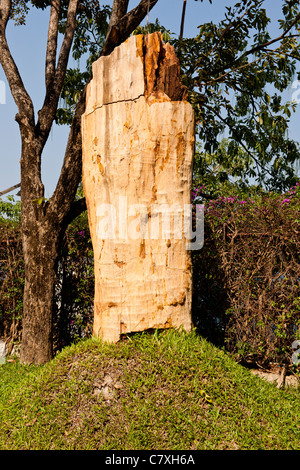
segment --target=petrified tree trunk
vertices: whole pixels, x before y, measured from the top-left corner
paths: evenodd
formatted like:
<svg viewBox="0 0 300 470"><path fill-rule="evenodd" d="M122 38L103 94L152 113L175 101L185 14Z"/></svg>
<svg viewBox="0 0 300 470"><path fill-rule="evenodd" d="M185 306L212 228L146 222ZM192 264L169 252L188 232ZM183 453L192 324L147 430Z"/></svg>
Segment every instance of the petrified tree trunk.
<svg viewBox="0 0 300 470"><path fill-rule="evenodd" d="M155 328L182 327L188 331L192 328L191 311L191 297L192 283L191 262L184 229L184 206L190 204L192 172L192 162L194 151L194 114L191 106L186 100L188 94L179 77L179 63L173 48L168 44L164 45L160 32L145 36L133 36L120 46L109 56L100 58L93 65L93 78L87 90L86 111L82 118L83 160L83 182L87 203L90 227L94 251L95 273L94 334L107 341L118 341L121 334Z"/></svg>

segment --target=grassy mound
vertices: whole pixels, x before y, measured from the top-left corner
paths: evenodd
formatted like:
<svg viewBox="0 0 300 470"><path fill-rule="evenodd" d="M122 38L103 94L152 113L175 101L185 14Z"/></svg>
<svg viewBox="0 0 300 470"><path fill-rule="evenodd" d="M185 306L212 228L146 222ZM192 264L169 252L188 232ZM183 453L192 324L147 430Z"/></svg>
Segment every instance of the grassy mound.
<svg viewBox="0 0 300 470"><path fill-rule="evenodd" d="M253 449L300 449L300 412L299 393L297 389L279 390L273 385L263 381L236 363L226 354L195 334L170 330L160 333L134 335L115 345L103 343L94 339L85 340L64 350L45 366L22 366L16 362L0 366L0 449L68 450L99 450L103 449L130 450Z"/></svg>

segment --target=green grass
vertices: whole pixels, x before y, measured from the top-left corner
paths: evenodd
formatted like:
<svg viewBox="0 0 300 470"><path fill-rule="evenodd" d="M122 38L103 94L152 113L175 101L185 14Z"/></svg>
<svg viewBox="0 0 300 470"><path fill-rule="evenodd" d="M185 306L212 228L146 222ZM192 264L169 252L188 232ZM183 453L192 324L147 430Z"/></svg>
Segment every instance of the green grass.
<svg viewBox="0 0 300 470"><path fill-rule="evenodd" d="M102 450L106 449L123 450L138 450L255 449L300 449L300 412L299 393L297 389L278 390L275 386L260 379L236 363L226 354L195 334L171 330L160 333L134 335L115 345L103 343L94 339L85 340L65 349L46 366L22 366L14 361L0 367L0 449L65 450Z"/></svg>

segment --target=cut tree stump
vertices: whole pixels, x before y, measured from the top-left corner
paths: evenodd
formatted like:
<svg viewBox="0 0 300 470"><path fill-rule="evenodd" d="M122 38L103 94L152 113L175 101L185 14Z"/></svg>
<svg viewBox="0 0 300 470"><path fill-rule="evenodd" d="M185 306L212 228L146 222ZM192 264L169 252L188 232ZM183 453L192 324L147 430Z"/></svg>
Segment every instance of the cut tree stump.
<svg viewBox="0 0 300 470"><path fill-rule="evenodd" d="M117 342L122 334L150 329L181 327L187 331L192 329L191 303L192 297L192 276L191 259L184 230L184 207L190 203L195 136L194 113L191 104L187 102L187 89L181 84L179 62L170 44L163 44L161 32L148 35L133 36L114 50L110 56L102 57L93 64L93 80L88 84L86 110L82 118L83 162L83 184L87 205L90 229L94 252L95 289L93 334L107 341Z"/></svg>

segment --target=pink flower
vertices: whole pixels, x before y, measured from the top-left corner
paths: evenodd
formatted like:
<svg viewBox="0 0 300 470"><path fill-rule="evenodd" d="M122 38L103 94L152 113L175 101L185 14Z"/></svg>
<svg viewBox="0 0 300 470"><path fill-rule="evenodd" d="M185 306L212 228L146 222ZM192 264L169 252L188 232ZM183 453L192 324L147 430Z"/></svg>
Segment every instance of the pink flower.
<svg viewBox="0 0 300 470"><path fill-rule="evenodd" d="M288 198L286 199L285 199L281 202L281 206L286 203L288 204L290 201L290 199Z"/></svg>

